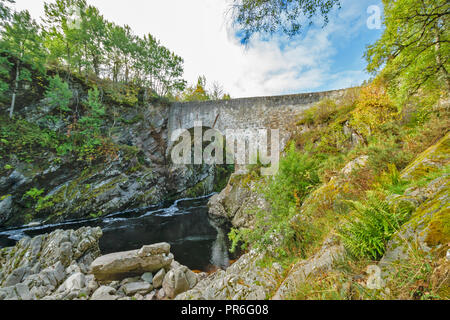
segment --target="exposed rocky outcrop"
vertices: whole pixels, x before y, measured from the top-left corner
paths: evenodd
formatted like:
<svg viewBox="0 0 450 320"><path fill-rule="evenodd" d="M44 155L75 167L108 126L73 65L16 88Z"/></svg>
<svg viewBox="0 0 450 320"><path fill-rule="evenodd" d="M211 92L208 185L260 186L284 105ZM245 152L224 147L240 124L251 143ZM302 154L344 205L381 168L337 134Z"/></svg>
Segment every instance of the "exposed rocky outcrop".
<svg viewBox="0 0 450 320"><path fill-rule="evenodd" d="M220 270L201 281L191 290L177 296L175 300L263 300L267 298L271 291L275 289L278 279L281 277L283 270L279 265L275 264L270 267L261 267L256 263L263 257L254 251L241 256L238 261L229 267L226 271Z"/></svg>
<svg viewBox="0 0 450 320"><path fill-rule="evenodd" d="M261 194L257 192L257 182L246 178L250 172L242 170L235 173L231 176L228 184L222 192L213 196L208 203L210 217L214 220L220 223L230 223L237 228L248 228L252 226L254 221L254 209L258 208L266 210L271 210L267 202Z"/></svg>
<svg viewBox="0 0 450 320"><path fill-rule="evenodd" d="M389 242L384 256L378 264L382 271L382 276L386 283L399 266L418 252L425 255L437 254L444 257L449 250L450 236L450 177L449 173L445 173L423 186L412 187L406 190L403 196L392 196L390 200L394 205L406 204L413 208L414 212L410 220L404 224ZM450 133L423 153L402 172L402 178L407 180L423 176L424 174L438 171L450 163Z"/></svg>
<svg viewBox="0 0 450 320"><path fill-rule="evenodd" d="M114 253L99 257L91 265L91 271L97 279L102 281L107 280L122 280L125 278L132 276L141 275L148 272L156 272L161 269L168 268L171 264L174 258L170 251L170 245L166 243L163 243L146 246L138 250Z"/></svg>
<svg viewBox="0 0 450 320"><path fill-rule="evenodd" d="M100 228L82 228L75 231L71 230L67 231L58 230L48 235L43 235L32 238L24 238L14 247L0 250L0 264L2 272L0 279L0 299L18 299L22 300L51 298L50 297L63 299L70 295L76 297L80 294L88 294L89 287L85 285L93 279L87 276L90 263L100 254L98 241L102 234Z"/></svg>
<svg viewBox="0 0 450 320"><path fill-rule="evenodd" d="M175 297L180 300L215 299L288 299L294 296L300 286L309 277L333 270L335 263L345 258L347 253L339 240L332 237L324 242L316 254L307 259L298 261L290 269L285 271L279 265L261 266L258 262L264 257L264 253L251 252L244 255L225 271L221 270L201 281L192 289ZM379 263L384 283L389 281L393 271L408 259L415 249L427 254L440 252L443 257L449 252L450 231L448 227L450 207L450 177L444 173L437 178L429 181L426 185L410 188L402 195L392 195L389 199L393 205L408 204L414 211L412 218L401 228L389 243L385 254ZM364 168L368 160L368 156L361 156L348 163L337 176L310 194L302 205L300 213L293 218L293 222L301 223L303 214L308 210L319 212L329 209L338 209L339 204L351 190L348 180L353 171ZM248 179L247 185L241 185L245 173L237 176L233 175L227 188L219 195L212 198L209 204L211 215L224 221L228 219L237 227L248 227L253 219L247 217L246 223L236 223L241 211L256 198L256 190L248 187L252 185L252 179ZM424 153L401 172L401 177L407 180L420 178L427 174L443 169L450 162L450 133Z"/></svg>
<svg viewBox="0 0 450 320"><path fill-rule="evenodd" d="M113 254L99 257L98 241L102 234L100 228L82 228L76 231L70 230L66 231L58 230L47 235L22 239L15 247L2 249L0 253L0 300L139 300L172 299L178 294L193 288L197 283L202 275L198 275L173 260L169 244L163 243L145 246L138 250Z"/></svg>
<svg viewBox="0 0 450 320"><path fill-rule="evenodd" d="M167 129L168 105L161 103L133 108L118 108L122 112L119 118L108 118L105 126L110 132L110 136L118 148L117 154L107 161L98 161L89 165L70 157L62 157L47 150L42 158L31 162L24 161L13 155L6 164L0 158L0 228L6 226L18 226L34 221L50 223L104 215L126 210L147 207L169 199L200 196L212 193L216 182L216 168L208 165L172 165L166 154L168 143ZM48 110L30 106L28 112L23 115L28 122L44 124L40 122ZM38 210L35 203L27 203L23 196L33 188L44 190L39 199L45 199ZM7 164L14 169L1 170Z"/></svg>
<svg viewBox="0 0 450 320"><path fill-rule="evenodd" d="M336 262L343 258L346 254L344 247L338 243L334 243L333 239L328 239L323 244L319 252L312 257L308 259L295 264L289 272L287 276L280 285L272 299L273 300L284 300L290 298L290 295L295 292L299 285L309 276L330 270Z"/></svg>

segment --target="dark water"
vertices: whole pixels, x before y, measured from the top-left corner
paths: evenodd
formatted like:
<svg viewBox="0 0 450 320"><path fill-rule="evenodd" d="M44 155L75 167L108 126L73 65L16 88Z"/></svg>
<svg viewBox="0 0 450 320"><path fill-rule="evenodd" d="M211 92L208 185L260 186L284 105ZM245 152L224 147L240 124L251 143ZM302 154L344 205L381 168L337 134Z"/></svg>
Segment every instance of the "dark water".
<svg viewBox="0 0 450 320"><path fill-rule="evenodd" d="M214 225L208 218L208 209L206 205L210 196L193 199L183 199L166 208L156 207L144 210L113 214L103 218L69 222L60 224L24 227L6 230L0 230L0 248L11 246L25 236L31 237L52 232L58 229L77 229L83 226L102 227L103 235L100 241L101 254L138 249L142 246L160 242L167 242L171 244L171 250L177 261L193 270L205 270L212 266L226 268L229 264L230 257L228 251L227 231Z"/></svg>

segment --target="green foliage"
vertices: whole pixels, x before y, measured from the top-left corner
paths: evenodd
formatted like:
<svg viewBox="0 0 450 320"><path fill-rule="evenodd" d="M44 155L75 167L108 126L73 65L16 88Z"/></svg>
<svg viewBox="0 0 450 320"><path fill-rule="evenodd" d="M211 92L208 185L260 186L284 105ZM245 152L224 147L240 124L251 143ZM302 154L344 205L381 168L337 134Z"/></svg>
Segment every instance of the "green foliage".
<svg viewBox="0 0 450 320"><path fill-rule="evenodd" d="M450 12L450 3L445 0L401 0L397 1L383 0L385 29L381 38L374 44L369 47L365 55L368 62L367 70L375 74L381 71L381 76L390 82L389 89L400 105L421 89L430 92L443 90L450 91L450 79L448 74L450 50L448 21Z"/></svg>
<svg viewBox="0 0 450 320"><path fill-rule="evenodd" d="M285 214L292 205L299 205L305 198L320 182L317 172L317 162L307 153L301 153L296 150L293 143L288 148L286 155L280 162L280 171L270 183L265 194L270 201L275 214Z"/></svg>
<svg viewBox="0 0 450 320"><path fill-rule="evenodd" d="M29 68L36 70L43 70L44 54L39 26L31 17L29 11L20 11L13 14L11 20L4 25L4 30L1 34L0 42L2 50L2 56L6 54L14 58L13 68L14 77L13 86L10 88L12 92L10 112L10 118L13 118L16 96L19 89L19 84L31 80L31 74ZM1 81L0 86L0 90L4 93L7 89L5 82ZM0 69L4 69L9 63L3 63ZM8 73L8 70L4 70L0 73Z"/></svg>
<svg viewBox="0 0 450 320"><path fill-rule="evenodd" d="M43 189L42 189L33 188L28 191L22 196L22 200L25 201L25 205L29 208L31 208L38 200L45 190Z"/></svg>
<svg viewBox="0 0 450 320"><path fill-rule="evenodd" d="M79 124L80 132L84 137L92 138L99 135L101 126L103 122L102 118L105 114L105 110L103 105L100 99L100 93L98 89L94 88L93 90L89 90L88 95L88 99L86 102L87 114L80 119L78 123Z"/></svg>
<svg viewBox="0 0 450 320"><path fill-rule="evenodd" d="M271 35L281 32L293 36L301 32L302 25L309 19L310 24L317 15L322 16L325 24L328 22L328 15L334 7L340 7L340 0L289 0L285 1L267 0L233 0L233 20L237 27L241 30L242 42L247 44L253 34L260 32Z"/></svg>
<svg viewBox="0 0 450 320"><path fill-rule="evenodd" d="M48 150L54 150L60 143L66 139L64 136L61 136L50 130L41 128L35 124L32 124L24 120L17 120L11 121L3 117L0 117L0 154L5 155L7 160L11 155L15 154L20 161L32 161L41 156L42 156L41 148L45 148Z"/></svg>
<svg viewBox="0 0 450 320"><path fill-rule="evenodd" d="M207 89L207 81L205 76L199 76L196 84L192 86L188 86L181 94L177 99L183 101L197 101L220 100L227 100L231 99L230 95L225 93L223 88L219 83L215 82L210 90Z"/></svg>
<svg viewBox="0 0 450 320"><path fill-rule="evenodd" d="M61 78L57 75L50 78L49 83L48 89L45 94L45 98L48 99L48 103L53 107L56 107L60 113L72 111L69 107L73 94L69 87L68 83L61 80Z"/></svg>
<svg viewBox="0 0 450 320"><path fill-rule="evenodd" d="M338 107L335 101L331 99L323 99L312 107L304 111L303 116L299 124L318 125L327 123L331 120L337 115L338 111Z"/></svg>
<svg viewBox="0 0 450 320"><path fill-rule="evenodd" d="M395 165L391 163L387 165L388 171L381 174L378 179L381 189L393 194L403 194L408 187L410 183L406 180L402 179L400 173Z"/></svg>
<svg viewBox="0 0 450 320"><path fill-rule="evenodd" d="M23 199L32 198L30 199L36 200L44 191L44 189L42 189L32 188L24 194Z"/></svg>
<svg viewBox="0 0 450 320"><path fill-rule="evenodd" d="M381 126L394 120L398 115L398 109L393 105L385 91L383 86L372 83L361 90L361 93L357 103L356 108L352 113L351 125L366 139L382 127Z"/></svg>
<svg viewBox="0 0 450 320"><path fill-rule="evenodd" d="M183 94L181 100L184 101L204 101L211 100L211 98L206 89L206 77L204 76L200 76L199 78L198 76L197 84L194 86L188 87Z"/></svg>
<svg viewBox="0 0 450 320"><path fill-rule="evenodd" d="M315 160L311 158L309 154L303 154L296 151L294 144L291 144L285 156L280 162L280 168L278 174L270 180L262 192L271 205L271 209L269 212L255 208L256 224L253 229L246 229L234 230L229 234L234 250L239 242L244 249L251 246L258 249L265 249L281 241L282 245L273 249L279 255L286 255L286 250L295 246L303 247L310 243L316 232L311 224L306 220L299 224L294 224L290 221L297 213L305 197L317 186L320 181L317 172L317 164Z"/></svg>
<svg viewBox="0 0 450 320"><path fill-rule="evenodd" d="M46 210L53 207L54 206L53 197L51 196L47 196L45 197L39 197L35 207L35 211L38 213L42 211Z"/></svg>
<svg viewBox="0 0 450 320"><path fill-rule="evenodd" d="M392 207L379 195L369 191L367 198L364 202L352 201L347 201L353 210L346 224L339 230L339 234L347 250L354 256L358 258L368 258L376 260L383 256L387 243L401 226L410 216L411 212L410 208L400 207Z"/></svg>
<svg viewBox="0 0 450 320"><path fill-rule="evenodd" d="M185 82L182 78L183 72L183 59L175 54L165 47L151 35L146 35L142 38L134 35L129 26L119 26L106 20L96 7L89 5L83 0L58 0L54 3L45 3L46 45L50 52L49 60L59 65L65 65L69 74L76 72L87 77L94 73L96 78L100 77L101 71L105 71L114 84L121 82L130 83L145 87L161 96L169 95L184 89ZM133 91L122 92L119 85L119 91L112 90L113 99L128 105L136 105L137 94ZM70 18L73 6L80 12L74 25Z"/></svg>
<svg viewBox="0 0 450 320"><path fill-rule="evenodd" d="M376 174L380 174L381 172L386 171L389 164L402 169L411 161L414 155L404 150L401 141L398 141L398 137L392 134L386 132L385 135L375 136L371 137L367 149L367 153L369 157L368 165L373 169Z"/></svg>
<svg viewBox="0 0 450 320"><path fill-rule="evenodd" d="M5 21L9 19L11 10L7 4L8 3L14 3L14 1L12 0L0 0L0 23L4 23L2 22Z"/></svg>

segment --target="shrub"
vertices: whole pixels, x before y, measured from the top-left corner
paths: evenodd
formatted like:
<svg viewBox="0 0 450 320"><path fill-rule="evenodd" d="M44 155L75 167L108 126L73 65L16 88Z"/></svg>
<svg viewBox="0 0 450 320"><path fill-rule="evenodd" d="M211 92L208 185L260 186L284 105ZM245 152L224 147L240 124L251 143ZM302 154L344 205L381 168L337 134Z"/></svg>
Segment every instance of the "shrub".
<svg viewBox="0 0 450 320"><path fill-rule="evenodd" d="M71 110L69 107L71 98L73 97L73 94L69 87L68 83L62 81L60 77L57 75L49 79L49 85L48 89L45 94L45 98L47 99L50 106L57 108L60 113L67 112Z"/></svg>
<svg viewBox="0 0 450 320"><path fill-rule="evenodd" d="M399 114L398 110L393 104L382 86L373 84L361 89L361 93L357 103L356 108L352 113L351 125L361 134L366 138L378 130L380 126L397 118Z"/></svg>
<svg viewBox="0 0 450 320"><path fill-rule="evenodd" d="M296 151L295 144L291 144L288 148L286 155L280 162L280 169L277 175L267 182L269 183L260 191L271 205L271 211L255 209L254 213L256 217L255 227L252 229L233 230L229 236L232 242L232 249L235 249L239 242L242 244L242 248L246 249L251 246L260 249L266 249L276 244L282 244L272 249L279 255L285 255L286 250L295 246L301 246L314 234L312 225L305 220L301 225L294 225L291 221L294 216L298 213L302 203L306 197L320 181L317 171L317 162L307 153L300 153Z"/></svg>
<svg viewBox="0 0 450 320"><path fill-rule="evenodd" d="M335 101L331 99L327 98L320 101L315 105L311 108L304 111L302 120L300 120L300 124L306 124L313 125L311 124L317 125L327 123L333 119L338 112L338 107Z"/></svg>

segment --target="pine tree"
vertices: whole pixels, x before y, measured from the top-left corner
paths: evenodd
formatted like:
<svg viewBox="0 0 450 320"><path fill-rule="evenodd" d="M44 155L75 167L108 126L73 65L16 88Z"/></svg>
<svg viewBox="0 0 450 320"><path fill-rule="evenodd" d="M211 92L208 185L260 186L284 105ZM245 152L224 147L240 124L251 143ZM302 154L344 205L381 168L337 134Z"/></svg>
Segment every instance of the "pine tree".
<svg viewBox="0 0 450 320"><path fill-rule="evenodd" d="M13 14L11 21L6 24L2 39L2 44L8 54L14 58L14 63L13 67L14 71L14 77L10 109L9 115L12 119L15 107L16 99L19 89L19 83L24 80L30 80L30 72L22 66L28 65L35 69L43 69L43 59L42 38L40 34L40 27L31 17L29 11L21 11Z"/></svg>

